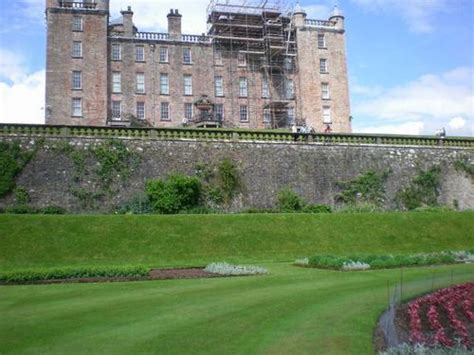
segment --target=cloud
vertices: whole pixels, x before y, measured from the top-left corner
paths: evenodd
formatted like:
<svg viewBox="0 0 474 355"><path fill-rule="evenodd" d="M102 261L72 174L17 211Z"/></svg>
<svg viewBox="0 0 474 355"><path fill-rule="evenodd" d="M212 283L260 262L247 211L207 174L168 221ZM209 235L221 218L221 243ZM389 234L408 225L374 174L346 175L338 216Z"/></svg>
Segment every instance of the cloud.
<svg viewBox="0 0 474 355"><path fill-rule="evenodd" d="M435 17L438 13L448 11L452 5L456 0L372 0L350 0L353 2L369 11L378 12L395 13L402 17L407 24L412 32L419 33L431 33L435 28Z"/></svg>
<svg viewBox="0 0 474 355"><path fill-rule="evenodd" d="M450 134L463 135L473 135L474 109L474 68L461 67L445 73L425 75L411 82L395 87L386 89L363 87L356 90L358 94L353 97L353 113L356 119L355 124L355 130L362 132L392 132L407 133L420 132L431 135L436 129L449 126ZM363 119L366 124L360 127L357 121L358 117Z"/></svg>
<svg viewBox="0 0 474 355"><path fill-rule="evenodd" d="M407 122L407 123L388 125L373 126L362 128L357 132L362 133L377 133L396 134L400 134L419 135L422 133L424 126L424 122Z"/></svg>
<svg viewBox="0 0 474 355"><path fill-rule="evenodd" d="M463 117L454 117L448 122L448 126L451 128L456 130L465 127L467 122Z"/></svg>
<svg viewBox="0 0 474 355"><path fill-rule="evenodd" d="M0 123L36 123L40 124L44 123L44 112L43 112L45 92L45 70L29 73L27 68L23 63L25 62L21 56L2 49L0 49Z"/></svg>

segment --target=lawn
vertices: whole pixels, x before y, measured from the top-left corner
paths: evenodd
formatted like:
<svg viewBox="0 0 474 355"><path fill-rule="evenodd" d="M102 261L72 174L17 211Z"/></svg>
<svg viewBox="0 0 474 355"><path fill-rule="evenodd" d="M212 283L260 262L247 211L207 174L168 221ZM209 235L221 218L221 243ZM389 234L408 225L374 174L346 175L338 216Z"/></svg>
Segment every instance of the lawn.
<svg viewBox="0 0 474 355"><path fill-rule="evenodd" d="M418 212L414 213L344 214L314 214L179 215L172 216L148 215L144 216L76 215L52 216L30 215L0 215L0 271L28 268L79 265L100 265L143 264L156 267L177 266L196 266L223 260L231 262L262 262L291 261L296 258L324 253L336 254L359 253L411 253L474 248L474 212L463 212L429 213Z"/></svg>
<svg viewBox="0 0 474 355"><path fill-rule="evenodd" d="M295 214L265 215L140 216L22 216L0 215L0 270L73 265L114 265L142 263L151 266L173 266L202 265L214 261L248 262L267 267L271 274L263 276L116 283L19 286L0 286L0 353L81 353L240 354L372 354L372 336L376 321L388 302L387 283L392 290L401 277L401 270L383 270L359 272L342 272L295 267L290 264L294 258L322 253L410 253L474 248L474 213L409 213L301 215ZM403 269L403 297L407 299L435 288L474 279L474 264Z"/></svg>
<svg viewBox="0 0 474 355"><path fill-rule="evenodd" d="M117 354L144 353L179 354L372 354L372 331L380 313L387 307L387 280L392 285L399 281L400 271L396 270L356 272L338 272L294 267L286 263L263 264L272 272L267 276L236 277L221 279L177 280L98 284L74 284L30 286L0 286L0 353L112 353ZM443 267L405 269L403 294L405 298L451 283L474 279L474 265L456 265Z"/></svg>

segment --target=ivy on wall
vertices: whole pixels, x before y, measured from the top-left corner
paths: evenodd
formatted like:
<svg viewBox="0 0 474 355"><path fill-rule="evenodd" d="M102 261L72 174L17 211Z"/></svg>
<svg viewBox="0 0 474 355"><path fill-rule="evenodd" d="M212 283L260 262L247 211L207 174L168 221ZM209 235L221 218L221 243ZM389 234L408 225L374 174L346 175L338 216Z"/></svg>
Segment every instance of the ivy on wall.
<svg viewBox="0 0 474 355"><path fill-rule="evenodd" d="M73 165L73 178L69 188L70 193L79 200L82 208L89 209L95 209L96 203L106 195L112 195L114 192L114 186L121 185L126 182L137 168L141 160L141 156L137 151L132 151L122 142L118 140L110 139L104 141L100 144L92 146L87 149L77 148L65 142L59 142L54 149L59 153L67 155ZM85 184L86 177L89 183Z"/></svg>
<svg viewBox="0 0 474 355"><path fill-rule="evenodd" d="M409 186L399 191L396 196L396 201L399 207L406 209L411 210L421 207L434 207L438 206L438 200L440 185L440 178L441 170L439 166L434 166L428 170L419 172L411 182Z"/></svg>
<svg viewBox="0 0 474 355"><path fill-rule="evenodd" d="M15 142L11 143L7 142L0 142L0 198L5 196L13 190L15 186L15 178L21 173L23 169L33 157L37 149L31 151L22 149L19 143Z"/></svg>
<svg viewBox="0 0 474 355"><path fill-rule="evenodd" d="M336 194L336 200L348 205L365 204L372 204L378 206L383 206L385 199L385 182L391 171L377 172L373 170L370 170L350 181L340 181L335 184L340 188L340 192Z"/></svg>

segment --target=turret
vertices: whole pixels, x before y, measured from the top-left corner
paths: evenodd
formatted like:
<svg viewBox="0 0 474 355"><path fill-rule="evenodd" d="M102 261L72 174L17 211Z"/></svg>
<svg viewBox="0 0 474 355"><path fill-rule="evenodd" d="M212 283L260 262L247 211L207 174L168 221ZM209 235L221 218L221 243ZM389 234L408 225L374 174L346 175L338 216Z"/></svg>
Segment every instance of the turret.
<svg viewBox="0 0 474 355"><path fill-rule="evenodd" d="M344 30L344 21L345 19L342 12L338 7L339 6L335 5L333 10L328 20L336 23L336 29L340 30Z"/></svg>
<svg viewBox="0 0 474 355"><path fill-rule="evenodd" d="M175 10L171 9L169 14L167 15L168 21L168 32L171 40L181 40L181 20L182 16L183 15L179 14L178 9Z"/></svg>
<svg viewBox="0 0 474 355"><path fill-rule="evenodd" d="M307 14L306 13L301 7L298 1L295 7L293 17L294 24L296 28L301 28L305 26L305 22Z"/></svg>

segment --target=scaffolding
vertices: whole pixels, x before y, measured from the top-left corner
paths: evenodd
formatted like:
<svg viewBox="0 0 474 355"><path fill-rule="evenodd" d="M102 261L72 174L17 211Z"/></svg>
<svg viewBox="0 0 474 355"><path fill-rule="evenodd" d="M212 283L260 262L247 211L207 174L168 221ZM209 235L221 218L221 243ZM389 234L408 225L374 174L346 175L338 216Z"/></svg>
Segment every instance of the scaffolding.
<svg viewBox="0 0 474 355"><path fill-rule="evenodd" d="M242 100L236 93L239 85L239 74L242 70L240 61L244 58L249 78L248 87L252 89L252 94L247 97L249 112L256 112L259 108L267 111L266 126L270 128L279 128L291 126L296 121L295 112L296 98L294 94L294 82L296 49L295 30L293 25L291 8L285 0L212 0L207 9L208 21L208 34L212 40L214 52L226 58L229 78L233 81L230 99L232 110L236 110ZM240 113L232 111L232 116ZM262 91L262 97L258 95Z"/></svg>

